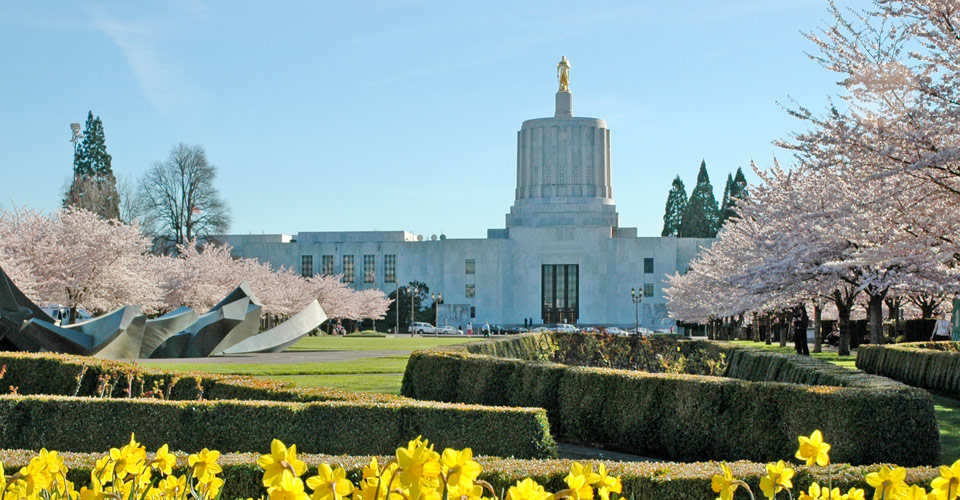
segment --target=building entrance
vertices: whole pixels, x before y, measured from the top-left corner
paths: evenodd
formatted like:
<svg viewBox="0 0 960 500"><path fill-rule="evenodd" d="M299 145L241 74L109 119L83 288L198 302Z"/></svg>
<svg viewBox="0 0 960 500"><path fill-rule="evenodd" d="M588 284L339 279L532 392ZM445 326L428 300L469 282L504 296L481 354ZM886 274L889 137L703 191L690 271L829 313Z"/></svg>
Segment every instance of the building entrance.
<svg viewBox="0 0 960 500"><path fill-rule="evenodd" d="M548 264L542 266L542 319L545 324L554 323L565 323L575 324L578 320L579 293L578 264Z"/></svg>

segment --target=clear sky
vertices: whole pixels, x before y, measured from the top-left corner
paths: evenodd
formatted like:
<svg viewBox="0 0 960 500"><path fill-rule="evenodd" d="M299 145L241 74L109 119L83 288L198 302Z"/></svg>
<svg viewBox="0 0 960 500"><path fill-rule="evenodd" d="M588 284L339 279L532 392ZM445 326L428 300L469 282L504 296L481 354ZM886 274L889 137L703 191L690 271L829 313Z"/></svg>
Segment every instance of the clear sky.
<svg viewBox="0 0 960 500"><path fill-rule="evenodd" d="M701 159L705 159L719 201L727 174L743 166L752 183L751 159L768 166L775 156L790 164L791 154L771 144L804 126L778 106L791 100L820 111L837 91L836 77L805 56L813 47L799 32L815 30L828 19L827 0L724 0L680 1L296 2L204 1L157 2L8 2L0 12L0 200L6 208L57 209L72 166L69 122L83 122L89 109L102 118L115 174L135 180L151 163L163 160L178 141L202 146L219 170L217 185L234 212L231 233L288 233L331 230L403 230L454 237L484 237L488 228L500 228L515 196L517 130L525 119L552 116L557 62L563 54L570 60L574 115L604 118L611 130L613 191L622 227L637 227L641 236L659 235L670 180L678 173L691 190ZM839 1L840 5L865 6L865 2Z"/></svg>

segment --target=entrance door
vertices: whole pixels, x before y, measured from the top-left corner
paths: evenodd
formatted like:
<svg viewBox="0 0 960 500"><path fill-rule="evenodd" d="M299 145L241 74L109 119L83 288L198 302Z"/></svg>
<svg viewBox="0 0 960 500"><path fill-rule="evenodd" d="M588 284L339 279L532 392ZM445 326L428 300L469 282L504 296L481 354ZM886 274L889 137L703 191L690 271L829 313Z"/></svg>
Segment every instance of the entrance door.
<svg viewBox="0 0 960 500"><path fill-rule="evenodd" d="M565 323L575 324L578 319L579 289L578 264L548 264L542 266L542 319L544 323Z"/></svg>

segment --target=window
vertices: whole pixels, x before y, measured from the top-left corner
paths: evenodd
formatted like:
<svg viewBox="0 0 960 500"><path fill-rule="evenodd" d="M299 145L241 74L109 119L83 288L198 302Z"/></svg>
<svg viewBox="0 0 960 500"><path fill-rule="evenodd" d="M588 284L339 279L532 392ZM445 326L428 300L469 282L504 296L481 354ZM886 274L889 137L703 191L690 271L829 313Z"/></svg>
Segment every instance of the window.
<svg viewBox="0 0 960 500"><path fill-rule="evenodd" d="M363 275L364 283L375 283L375 255L363 255Z"/></svg>
<svg viewBox="0 0 960 500"><path fill-rule="evenodd" d="M354 255L343 255L343 281L346 283L354 283Z"/></svg>
<svg viewBox="0 0 960 500"><path fill-rule="evenodd" d="M334 266L333 255L322 255L322 274L326 275L330 275L334 274Z"/></svg>
<svg viewBox="0 0 960 500"><path fill-rule="evenodd" d="M643 293L644 297L653 297L654 295L654 284L644 284Z"/></svg>
<svg viewBox="0 0 960 500"><path fill-rule="evenodd" d="M466 298L475 298L476 291L475 286L475 284L468 284L466 285L465 294Z"/></svg>
<svg viewBox="0 0 960 500"><path fill-rule="evenodd" d="M313 264L312 255L301 255L301 272L302 276L307 277L313 276Z"/></svg>
<svg viewBox="0 0 960 500"><path fill-rule="evenodd" d="M646 274L650 274L654 273L654 259L652 258L644 258L644 273Z"/></svg>
<svg viewBox="0 0 960 500"><path fill-rule="evenodd" d="M396 283L396 255L394 254L384 255L384 272L385 274L384 281L388 283Z"/></svg>
<svg viewBox="0 0 960 500"><path fill-rule="evenodd" d="M542 265L541 286L542 319L546 323L576 323L579 315L579 282L578 277L579 266L575 264L548 264Z"/></svg>
<svg viewBox="0 0 960 500"><path fill-rule="evenodd" d="M472 319L476 317L476 313L475 306L471 306L470 309L470 316Z"/></svg>
<svg viewBox="0 0 960 500"><path fill-rule="evenodd" d="M466 259L465 266L465 274L470 275L474 275L476 270L476 264L475 259Z"/></svg>

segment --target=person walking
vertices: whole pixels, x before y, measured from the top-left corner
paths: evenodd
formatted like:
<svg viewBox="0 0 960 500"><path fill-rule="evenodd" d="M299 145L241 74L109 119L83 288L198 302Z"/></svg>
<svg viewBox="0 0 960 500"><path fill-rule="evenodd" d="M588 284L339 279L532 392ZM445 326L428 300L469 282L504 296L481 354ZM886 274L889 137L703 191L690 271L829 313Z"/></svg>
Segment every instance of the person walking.
<svg viewBox="0 0 960 500"><path fill-rule="evenodd" d="M807 329L809 325L809 319L805 305L801 304L794 309L794 315L792 323L795 348L798 355L809 356L809 351L807 343Z"/></svg>

